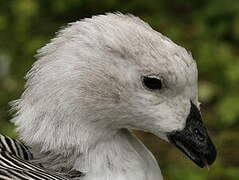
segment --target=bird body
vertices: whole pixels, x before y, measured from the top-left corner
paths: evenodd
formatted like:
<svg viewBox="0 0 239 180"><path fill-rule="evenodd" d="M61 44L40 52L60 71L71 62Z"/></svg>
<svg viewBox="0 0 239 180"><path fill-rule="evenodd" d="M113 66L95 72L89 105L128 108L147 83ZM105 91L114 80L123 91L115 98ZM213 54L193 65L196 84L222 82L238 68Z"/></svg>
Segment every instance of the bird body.
<svg viewBox="0 0 239 180"><path fill-rule="evenodd" d="M12 121L17 127L17 131L22 139L31 149L34 158L28 161L34 165L40 165L47 170L61 173L66 176L72 172L81 172L80 176L74 179L91 180L159 180L163 179L156 160L143 144L130 132L131 128L150 132L163 139L171 142L183 150L199 167L204 167L204 162L213 163L216 155L215 149L202 124L197 93L197 66L190 53L153 29L147 24L138 18L131 15L115 14L110 14L96 16L78 21L61 30L51 42L38 51L37 59L27 76L26 89L19 100L12 102L12 107L17 112ZM187 143L193 143L195 148L187 147ZM198 132L203 136L203 140L198 138Z"/></svg>

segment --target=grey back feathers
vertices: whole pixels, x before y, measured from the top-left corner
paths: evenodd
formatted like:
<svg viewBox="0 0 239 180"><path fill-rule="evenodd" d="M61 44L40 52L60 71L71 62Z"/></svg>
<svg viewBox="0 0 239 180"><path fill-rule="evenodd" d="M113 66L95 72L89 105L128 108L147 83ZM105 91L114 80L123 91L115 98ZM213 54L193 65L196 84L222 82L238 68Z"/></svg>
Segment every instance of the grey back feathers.
<svg viewBox="0 0 239 180"><path fill-rule="evenodd" d="M24 144L19 141L0 134L0 150L2 151L6 151L10 153L19 158L21 158L25 160L29 160L33 159L33 155L32 154L29 150Z"/></svg>
<svg viewBox="0 0 239 180"><path fill-rule="evenodd" d="M55 172L47 170L39 166L37 166L29 162L33 157L31 152L29 150L24 144L19 141L6 136L0 135L0 179L4 180L8 180L12 179L17 180L24 180L22 179L31 180L67 180L68 178Z"/></svg>

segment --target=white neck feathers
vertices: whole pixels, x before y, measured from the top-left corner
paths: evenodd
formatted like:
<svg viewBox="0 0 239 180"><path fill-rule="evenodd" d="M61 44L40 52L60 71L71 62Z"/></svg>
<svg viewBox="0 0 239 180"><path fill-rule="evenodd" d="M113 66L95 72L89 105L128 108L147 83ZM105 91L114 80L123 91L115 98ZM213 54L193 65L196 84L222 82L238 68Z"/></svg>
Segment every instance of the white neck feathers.
<svg viewBox="0 0 239 180"><path fill-rule="evenodd" d="M109 139L106 139L97 143L95 147L91 147L87 152L78 154L76 150L72 150L68 157L63 157L59 155L54 155L50 152L46 157L46 154L36 155L40 157L39 158L40 163L51 168L62 171L62 167L58 167L60 163L66 170L77 170L83 172L85 175L82 180L145 180L163 180L160 170L156 161L153 156L141 142L131 133L127 130L121 130ZM41 162L45 160L45 162Z"/></svg>

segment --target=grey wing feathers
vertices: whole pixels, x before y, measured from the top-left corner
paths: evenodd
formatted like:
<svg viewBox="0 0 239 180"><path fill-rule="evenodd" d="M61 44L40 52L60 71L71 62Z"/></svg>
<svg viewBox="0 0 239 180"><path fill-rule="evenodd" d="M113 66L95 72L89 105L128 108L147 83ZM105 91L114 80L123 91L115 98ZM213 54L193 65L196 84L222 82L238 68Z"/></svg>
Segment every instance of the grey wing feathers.
<svg viewBox="0 0 239 180"><path fill-rule="evenodd" d="M30 160L34 157L33 156L29 149L24 144L19 141L6 136L4 136L0 134L0 148L2 151L6 151L16 156L25 160Z"/></svg>
<svg viewBox="0 0 239 180"><path fill-rule="evenodd" d="M0 180L67 180L68 178L58 173L53 172L46 170L31 163L27 161L33 159L33 157L31 153L27 147L22 143L18 141L6 136L0 135Z"/></svg>

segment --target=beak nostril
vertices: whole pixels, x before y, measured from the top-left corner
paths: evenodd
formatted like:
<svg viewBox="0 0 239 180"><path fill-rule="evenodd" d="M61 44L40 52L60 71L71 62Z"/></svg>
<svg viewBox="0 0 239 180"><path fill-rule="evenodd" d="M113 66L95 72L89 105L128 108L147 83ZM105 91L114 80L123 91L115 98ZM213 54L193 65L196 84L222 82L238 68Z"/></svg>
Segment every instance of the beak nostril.
<svg viewBox="0 0 239 180"><path fill-rule="evenodd" d="M197 129L194 129L194 133L201 142L203 142L205 140L205 136Z"/></svg>

